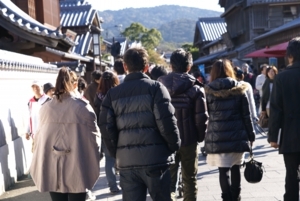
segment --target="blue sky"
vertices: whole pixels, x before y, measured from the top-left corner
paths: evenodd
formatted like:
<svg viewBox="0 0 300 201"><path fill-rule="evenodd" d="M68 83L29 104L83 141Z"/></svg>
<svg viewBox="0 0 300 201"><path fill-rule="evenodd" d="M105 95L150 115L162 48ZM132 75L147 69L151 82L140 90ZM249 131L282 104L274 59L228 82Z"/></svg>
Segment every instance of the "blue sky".
<svg viewBox="0 0 300 201"><path fill-rule="evenodd" d="M133 7L131 8L152 7L162 5L178 5L183 6L200 8L205 9L214 10L222 12L224 10L218 5L219 0L145 0L111 0L107 1L95 0L89 0L89 2L93 4L95 8L101 11L106 10L116 10L128 8Z"/></svg>

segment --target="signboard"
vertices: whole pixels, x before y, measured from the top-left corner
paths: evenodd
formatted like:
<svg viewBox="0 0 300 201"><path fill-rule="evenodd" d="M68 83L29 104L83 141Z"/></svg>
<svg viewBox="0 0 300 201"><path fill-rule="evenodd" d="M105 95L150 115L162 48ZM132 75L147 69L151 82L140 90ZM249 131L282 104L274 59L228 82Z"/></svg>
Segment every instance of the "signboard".
<svg viewBox="0 0 300 201"><path fill-rule="evenodd" d="M205 66L206 65L202 64L198 66L199 70L202 74L203 75L205 75Z"/></svg>
<svg viewBox="0 0 300 201"><path fill-rule="evenodd" d="M274 66L278 68L278 63L277 58L273 57L270 57L269 60L269 66Z"/></svg>

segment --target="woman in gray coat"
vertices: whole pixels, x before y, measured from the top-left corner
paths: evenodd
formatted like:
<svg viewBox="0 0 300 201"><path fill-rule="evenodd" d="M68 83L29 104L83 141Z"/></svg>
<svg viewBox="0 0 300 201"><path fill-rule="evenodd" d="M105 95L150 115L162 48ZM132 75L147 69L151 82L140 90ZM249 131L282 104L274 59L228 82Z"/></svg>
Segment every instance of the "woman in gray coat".
<svg viewBox="0 0 300 201"><path fill-rule="evenodd" d="M30 170L33 180L40 192L49 192L53 201L85 201L86 195L86 189L92 189L99 176L99 148L95 138L100 135L96 122L96 116L91 106L83 100L75 97L74 89L76 88L78 79L75 73L63 67L59 72L56 82L55 95L53 99L45 103L40 109L39 126L36 134L33 154L33 158Z"/></svg>

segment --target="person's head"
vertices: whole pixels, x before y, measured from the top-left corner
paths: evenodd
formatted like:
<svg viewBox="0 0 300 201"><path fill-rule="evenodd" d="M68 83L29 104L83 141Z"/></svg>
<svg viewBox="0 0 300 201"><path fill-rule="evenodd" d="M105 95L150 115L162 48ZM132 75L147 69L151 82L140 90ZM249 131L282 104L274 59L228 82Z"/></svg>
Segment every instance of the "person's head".
<svg viewBox="0 0 300 201"><path fill-rule="evenodd" d="M92 73L92 77L93 81L99 83L102 73L100 70L96 70Z"/></svg>
<svg viewBox="0 0 300 201"><path fill-rule="evenodd" d="M100 83L99 83L97 91L102 94L105 95L108 91L110 89L118 85L119 85L119 80L116 74L111 71L105 71L102 75L100 79Z"/></svg>
<svg viewBox="0 0 300 201"><path fill-rule="evenodd" d="M288 45L287 50L286 52L289 63L290 64L292 64L296 62L300 62L300 37L297 37L290 40Z"/></svg>
<svg viewBox="0 0 300 201"><path fill-rule="evenodd" d="M278 73L278 71L276 67L274 66L269 66L271 67L267 68L266 73L266 77L272 80L273 80Z"/></svg>
<svg viewBox="0 0 300 201"><path fill-rule="evenodd" d="M151 78L154 80L156 80L161 76L167 75L168 73L165 67L156 65L157 66L153 67L150 73Z"/></svg>
<svg viewBox="0 0 300 201"><path fill-rule="evenodd" d="M80 77L78 80L78 84L77 89L80 94L82 94L87 87L87 84L85 80L83 79L85 78Z"/></svg>
<svg viewBox="0 0 300 201"><path fill-rule="evenodd" d="M44 94L45 94L51 98L53 97L55 91L55 87L51 84L53 83L45 83L43 86L43 90Z"/></svg>
<svg viewBox="0 0 300 201"><path fill-rule="evenodd" d="M136 72L146 72L148 69L148 56L149 58L147 51L143 48L138 47L134 47L127 50L124 55L124 67L129 73Z"/></svg>
<svg viewBox="0 0 300 201"><path fill-rule="evenodd" d="M261 73L264 75L266 75L267 68L269 68L269 65L267 64L262 64L260 67Z"/></svg>
<svg viewBox="0 0 300 201"><path fill-rule="evenodd" d="M59 71L56 81L55 91L54 95L56 96L58 100L61 100L61 95L66 93L70 93L74 91L74 90L77 86L77 82L78 80L77 76L75 72L71 71L71 69L67 67L62 67Z"/></svg>
<svg viewBox="0 0 300 201"><path fill-rule="evenodd" d="M242 65L242 69L244 73L248 73L249 71L249 65L247 63L243 63Z"/></svg>
<svg viewBox="0 0 300 201"><path fill-rule="evenodd" d="M233 69L229 60L225 59L220 59L213 63L210 74L210 81L214 81L215 79L222 78L230 77L231 78L236 79L236 77Z"/></svg>
<svg viewBox="0 0 300 201"><path fill-rule="evenodd" d="M171 54L170 61L171 67L173 71L173 72L184 73L188 72L191 68L193 61L191 53L185 51L184 49L180 48L176 50Z"/></svg>
<svg viewBox="0 0 300 201"><path fill-rule="evenodd" d="M206 81L204 76L203 75L200 71L195 71L192 73L193 75L199 82L204 83L206 82L204 81Z"/></svg>
<svg viewBox="0 0 300 201"><path fill-rule="evenodd" d="M36 98L40 98L42 94L41 93L41 86L39 82L37 81L33 81L31 85L32 90L34 95Z"/></svg>
<svg viewBox="0 0 300 201"><path fill-rule="evenodd" d="M117 74L117 75L121 75L125 74L125 70L123 64L123 60L124 59L120 58L115 60L113 68L114 70Z"/></svg>
<svg viewBox="0 0 300 201"><path fill-rule="evenodd" d="M240 81L244 80L244 73L240 67L236 66L234 68L235 75L237 80Z"/></svg>

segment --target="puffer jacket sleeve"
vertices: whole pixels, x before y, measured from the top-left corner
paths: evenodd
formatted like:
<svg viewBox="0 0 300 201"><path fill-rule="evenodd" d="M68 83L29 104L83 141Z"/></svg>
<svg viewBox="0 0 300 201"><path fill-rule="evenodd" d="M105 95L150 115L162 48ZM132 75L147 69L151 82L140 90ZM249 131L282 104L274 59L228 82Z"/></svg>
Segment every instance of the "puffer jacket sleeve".
<svg viewBox="0 0 300 201"><path fill-rule="evenodd" d="M253 128L252 119L250 114L249 103L246 94L243 94L242 97L242 116L243 120L247 133L249 141L251 142L255 141L255 133Z"/></svg>
<svg viewBox="0 0 300 201"><path fill-rule="evenodd" d="M203 87L198 87L197 89L199 93L199 95L196 100L195 103L195 120L197 132L197 140L198 142L202 142L204 139L207 131L208 115L206 100L205 92Z"/></svg>
<svg viewBox="0 0 300 201"><path fill-rule="evenodd" d="M181 143L179 132L179 130L177 126L177 120L174 114L175 114L175 110L172 104L171 103L171 99L169 93L165 87L160 83L157 82L158 86L154 96L154 105L153 107L154 113L156 120L157 126L161 134L167 143L169 148L172 152L179 150Z"/></svg>
<svg viewBox="0 0 300 201"><path fill-rule="evenodd" d="M118 131L117 129L115 116L114 112L112 108L111 101L110 93L109 92L103 100L101 108L98 122L100 129L102 137L102 140L105 144L108 150L111 157L116 158L117 145L118 141Z"/></svg>

